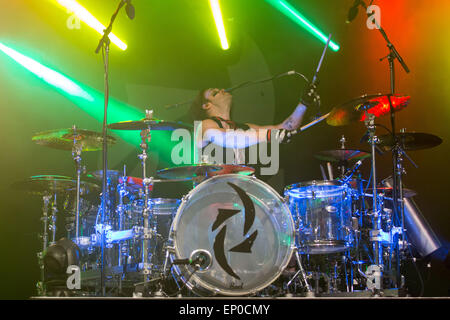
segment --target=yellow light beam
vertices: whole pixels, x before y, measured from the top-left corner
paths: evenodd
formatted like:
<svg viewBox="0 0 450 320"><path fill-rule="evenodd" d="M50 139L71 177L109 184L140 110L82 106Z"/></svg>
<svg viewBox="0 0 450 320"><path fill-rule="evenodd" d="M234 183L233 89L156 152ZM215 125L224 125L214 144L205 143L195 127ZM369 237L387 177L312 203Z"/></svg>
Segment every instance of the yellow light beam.
<svg viewBox="0 0 450 320"><path fill-rule="evenodd" d="M222 49L225 50L229 49L229 45L227 39L221 11L219 0L210 0L210 4L214 19L221 43Z"/></svg>
<svg viewBox="0 0 450 320"><path fill-rule="evenodd" d="M58 3L74 13L76 17L77 17L82 21L95 30L102 36L106 27L102 24L86 9L82 6L75 0L56 0ZM110 33L109 38L111 41L113 43L121 49L126 51L127 45L116 36L112 33Z"/></svg>

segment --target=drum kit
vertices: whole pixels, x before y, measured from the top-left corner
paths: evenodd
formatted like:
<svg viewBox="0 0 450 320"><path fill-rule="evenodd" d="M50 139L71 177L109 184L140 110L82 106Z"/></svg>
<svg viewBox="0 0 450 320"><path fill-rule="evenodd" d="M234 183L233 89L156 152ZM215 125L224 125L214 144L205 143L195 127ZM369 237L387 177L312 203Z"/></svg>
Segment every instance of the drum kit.
<svg viewBox="0 0 450 320"><path fill-rule="evenodd" d="M395 198L403 205L403 200L414 196L415 192L402 186L400 198L388 178L377 184L375 154L377 149L400 154L399 166L409 150L421 150L439 145L443 140L429 133L399 132L394 142L391 135L375 136L374 119L388 113L390 99L396 112L406 107L410 97L382 95L360 97L333 109L326 117L328 125L341 126L363 121L369 129L366 138L372 148L371 152L346 148L345 136L340 139L340 148L318 152L315 156L318 160L327 163L328 177L322 165L322 180L295 183L285 187L283 196L254 176L254 169L247 166L203 163L158 170L158 178L147 177L148 145L153 130L172 130L190 127L184 124L148 118L109 124L109 130L137 130L141 137L140 154L142 177L128 177L125 165L123 172L108 169L106 195L101 192L102 170L86 174L82 163L83 152L102 150L103 139L101 133L75 128L47 131L35 134L32 139L38 145L72 152L75 167L75 178L57 175L39 175L14 183L13 187L42 197L42 251L38 253L41 276L38 286L40 295L100 296L104 287L108 296L317 296L362 295L400 295L405 286L403 263L408 257L411 244L406 236L405 217L396 210ZM186 181L193 184L188 193L177 199L151 196L156 185ZM68 264L77 265L81 275L81 289L67 290ZM370 180L363 179L359 168L363 160L371 157L373 162ZM115 144L116 138L107 135L107 145ZM105 208L97 201L102 195L106 197ZM338 177L333 176L332 165L338 165ZM416 233L409 238L421 238Z"/></svg>

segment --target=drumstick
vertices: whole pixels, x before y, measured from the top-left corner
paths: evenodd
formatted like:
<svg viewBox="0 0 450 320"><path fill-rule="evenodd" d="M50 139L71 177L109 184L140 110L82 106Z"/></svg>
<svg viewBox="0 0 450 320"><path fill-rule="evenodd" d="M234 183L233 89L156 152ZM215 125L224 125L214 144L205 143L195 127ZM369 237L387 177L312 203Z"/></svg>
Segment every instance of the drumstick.
<svg viewBox="0 0 450 320"><path fill-rule="evenodd" d="M327 162L328 173L329 175L329 180L333 180L333 174L332 167L330 162Z"/></svg>
<svg viewBox="0 0 450 320"><path fill-rule="evenodd" d="M320 166L321 171L323 179L323 180L327 180L327 179L324 168L323 167L321 163Z"/></svg>

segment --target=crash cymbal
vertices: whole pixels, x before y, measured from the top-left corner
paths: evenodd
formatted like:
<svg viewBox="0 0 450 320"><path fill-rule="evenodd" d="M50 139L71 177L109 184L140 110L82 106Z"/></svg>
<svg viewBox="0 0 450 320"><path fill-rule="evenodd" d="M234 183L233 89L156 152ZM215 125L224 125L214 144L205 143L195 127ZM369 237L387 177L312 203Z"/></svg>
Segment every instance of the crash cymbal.
<svg viewBox="0 0 450 320"><path fill-rule="evenodd" d="M33 176L25 180L13 183L12 186L14 189L19 190L26 191L32 194L40 195L57 193L66 192L71 192L76 191L77 184L77 180L70 177L63 176L57 175L39 175L37 176ZM82 194L86 194L92 192L98 192L100 189L98 185L85 181L81 181L80 186L82 190Z"/></svg>
<svg viewBox="0 0 450 320"><path fill-rule="evenodd" d="M350 149L336 149L334 150L326 150L318 152L315 156L317 159L330 162L339 162L355 160L360 160L369 157L371 154L365 151Z"/></svg>
<svg viewBox="0 0 450 320"><path fill-rule="evenodd" d="M327 123L332 126L342 126L350 124L354 122L363 121L366 119L365 111L375 115L376 117L380 117L389 113L390 111L389 97L390 95L394 111L399 111L407 106L410 100L410 96L378 94L376 95L364 95L362 96L347 102L337 107L333 108L327 118Z"/></svg>
<svg viewBox="0 0 450 320"><path fill-rule="evenodd" d="M210 177L218 175L227 174L234 174L249 175L253 174L255 170L250 167L240 165L206 164L196 164L198 165L183 166L164 169L157 171L158 176L164 179L178 179L189 180L204 177Z"/></svg>
<svg viewBox="0 0 450 320"><path fill-rule="evenodd" d="M397 140L405 151L418 150L431 148L440 145L443 141L442 139L434 135L425 133L409 132L403 132L401 133L397 133L396 136ZM379 137L379 145L386 151L391 150L394 145L394 140L392 135L388 134L389 135L383 135Z"/></svg>
<svg viewBox="0 0 450 320"><path fill-rule="evenodd" d="M393 192L393 188L389 187L378 187L377 190L377 194L383 194L387 197L388 197L392 198ZM403 188L403 197L405 198L409 198L414 196L417 195L417 192L413 190L405 188ZM366 194L367 193L369 197L369 195L373 195L373 188L370 188L366 190Z"/></svg>
<svg viewBox="0 0 450 320"><path fill-rule="evenodd" d="M143 119L136 121L126 121L110 124L108 126L109 129L118 130L144 130L148 129L153 130L165 130L172 131L178 129L183 129L192 130L192 126L181 122L172 122L163 120L155 119Z"/></svg>
<svg viewBox="0 0 450 320"><path fill-rule="evenodd" d="M81 148L81 151L96 151L102 149L103 141L102 133L81 129L72 128L66 129L51 130L35 134L32 138L32 141L36 142L37 144L61 150L72 151L75 144ZM116 139L114 137L107 135L107 141L109 145L116 143Z"/></svg>

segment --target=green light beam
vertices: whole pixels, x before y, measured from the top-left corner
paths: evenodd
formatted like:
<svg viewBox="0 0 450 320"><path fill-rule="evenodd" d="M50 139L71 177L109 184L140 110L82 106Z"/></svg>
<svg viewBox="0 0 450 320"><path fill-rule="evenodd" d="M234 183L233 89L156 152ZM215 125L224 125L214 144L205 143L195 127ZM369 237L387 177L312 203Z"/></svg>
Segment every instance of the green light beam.
<svg viewBox="0 0 450 320"><path fill-rule="evenodd" d="M305 17L293 7L285 1L281 0L265 0L270 4L297 24L301 26L322 42L326 44L329 38L320 30L316 27ZM329 46L335 52L339 50L340 46L331 40Z"/></svg>
<svg viewBox="0 0 450 320"><path fill-rule="evenodd" d="M31 72L49 84L59 89L72 96L79 97L91 102L95 99L90 95L78 85L67 77L55 71L22 54L7 46L0 42L0 51L4 52L8 56Z"/></svg>

